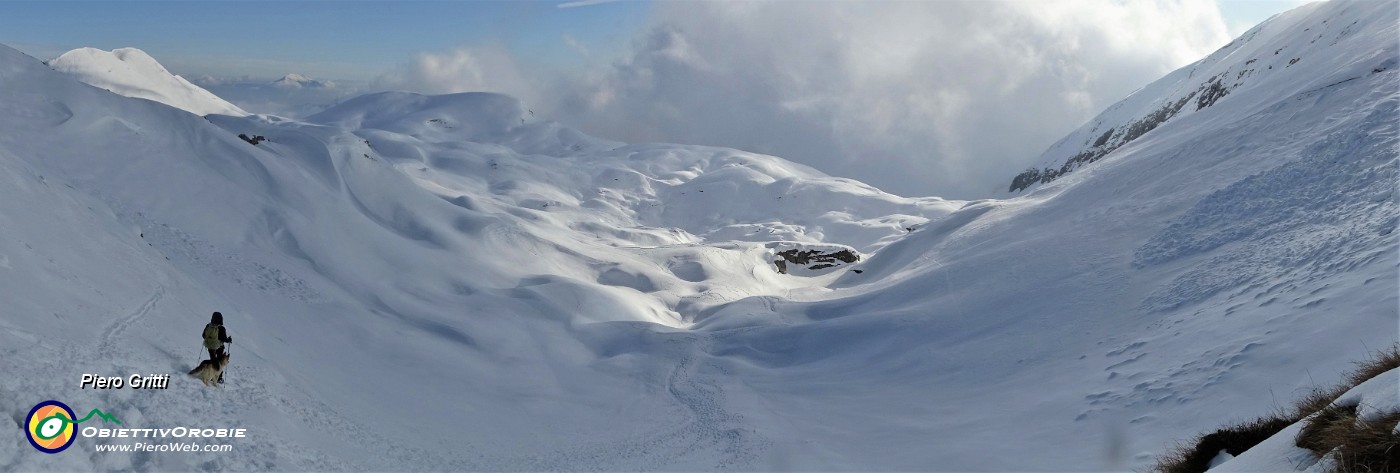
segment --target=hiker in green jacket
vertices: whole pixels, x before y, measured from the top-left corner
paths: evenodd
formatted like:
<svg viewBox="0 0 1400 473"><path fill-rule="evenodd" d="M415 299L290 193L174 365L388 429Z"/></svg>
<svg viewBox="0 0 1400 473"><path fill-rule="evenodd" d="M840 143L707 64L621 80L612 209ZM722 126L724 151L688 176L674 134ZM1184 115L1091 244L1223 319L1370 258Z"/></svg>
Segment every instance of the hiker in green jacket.
<svg viewBox="0 0 1400 473"><path fill-rule="evenodd" d="M213 312L211 322L204 327L203 334L204 346L209 352L210 361L214 361L219 357L226 356L224 343L232 343L232 338L227 335L225 327L223 325L223 316L219 311ZM220 374L219 383L223 383L222 374Z"/></svg>

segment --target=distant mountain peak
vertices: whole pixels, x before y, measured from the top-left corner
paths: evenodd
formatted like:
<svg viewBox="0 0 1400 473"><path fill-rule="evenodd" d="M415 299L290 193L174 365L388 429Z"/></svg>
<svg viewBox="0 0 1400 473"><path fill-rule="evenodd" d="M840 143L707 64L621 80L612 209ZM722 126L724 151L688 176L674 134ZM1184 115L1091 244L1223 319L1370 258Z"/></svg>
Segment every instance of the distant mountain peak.
<svg viewBox="0 0 1400 473"><path fill-rule="evenodd" d="M137 48L120 48L109 51L86 47L70 51L48 62L51 68L70 75L83 82L121 95L155 101L199 115L215 114L245 116L249 113L179 76L171 73L149 54Z"/></svg>
<svg viewBox="0 0 1400 473"><path fill-rule="evenodd" d="M284 88L335 88L334 82L327 80L321 80L313 79L303 75L295 73L290 73L279 79L272 82L273 86Z"/></svg>

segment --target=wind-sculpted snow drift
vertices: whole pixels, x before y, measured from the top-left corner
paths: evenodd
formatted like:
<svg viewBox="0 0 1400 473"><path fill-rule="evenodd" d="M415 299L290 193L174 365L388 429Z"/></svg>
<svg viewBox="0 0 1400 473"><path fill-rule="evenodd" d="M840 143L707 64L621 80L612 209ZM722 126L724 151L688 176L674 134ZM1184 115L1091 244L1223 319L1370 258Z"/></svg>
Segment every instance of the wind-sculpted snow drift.
<svg viewBox="0 0 1400 473"><path fill-rule="evenodd" d="M268 116L198 115L84 85L6 47L0 52L0 298L8 302L0 324L0 407L18 417L44 398L101 407L135 426L170 426L195 418L249 429L249 438L229 453L176 455L41 455L16 432L0 439L3 469L570 470L734 469L1077 470L1142 466L1170 442L1223 419L1253 415L1262 392L1298 393L1372 347L1393 342L1397 300L1395 171L1397 72L1379 67L1395 53L1395 4L1335 2L1302 7L1250 31L1254 44L1306 41L1321 22L1351 24L1325 57L1347 67L1296 70L1284 87L1233 90L1203 110L1181 115L1020 198L969 202L895 196L779 159L725 148L610 142L530 117L515 99L493 94L374 94L353 99L301 121ZM80 374L185 371L203 354L196 334L212 310L221 310L236 343L224 390L175 381L169 391L93 391L72 389ZM780 274L775 262L790 250L849 251L852 263ZM1358 77L1316 93L1304 85ZM1217 53L1212 63L1249 61ZM237 135L266 137L253 146Z"/></svg>

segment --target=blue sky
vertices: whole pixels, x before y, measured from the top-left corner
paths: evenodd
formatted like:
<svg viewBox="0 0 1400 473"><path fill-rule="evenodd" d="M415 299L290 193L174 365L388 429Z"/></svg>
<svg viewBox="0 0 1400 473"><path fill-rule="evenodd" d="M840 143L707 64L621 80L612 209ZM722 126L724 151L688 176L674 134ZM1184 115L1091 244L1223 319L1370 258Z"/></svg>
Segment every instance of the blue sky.
<svg viewBox="0 0 1400 473"><path fill-rule="evenodd" d="M1219 7L1232 35L1237 36L1253 26L1276 14L1309 2L1305 0L1218 0Z"/></svg>
<svg viewBox="0 0 1400 473"><path fill-rule="evenodd" d="M407 61L419 52L444 50L465 45L503 45L525 65L552 68L578 67L591 56L616 55L645 22L649 4L641 2L615 2L576 8L558 8L559 2L467 2L463 1L341 2L256 1L240 2L115 2L6 2L0 3L0 41L44 60L85 45L107 50L131 46L147 51L176 73L195 74L277 76L290 71L337 79L368 79L396 63ZM567 44L566 35L588 50L589 57Z"/></svg>

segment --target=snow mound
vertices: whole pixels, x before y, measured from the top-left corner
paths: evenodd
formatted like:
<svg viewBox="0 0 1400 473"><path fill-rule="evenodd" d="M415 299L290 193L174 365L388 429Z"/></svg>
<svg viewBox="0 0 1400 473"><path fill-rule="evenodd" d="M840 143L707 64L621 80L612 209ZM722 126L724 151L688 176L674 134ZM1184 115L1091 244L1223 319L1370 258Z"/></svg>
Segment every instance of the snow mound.
<svg viewBox="0 0 1400 473"><path fill-rule="evenodd" d="M219 114L223 115L246 116L247 112L179 76L170 73L152 57L140 49L124 48L107 51L91 48L80 48L68 52L48 62L49 66L58 71L72 75L82 82L126 96L152 100L199 115Z"/></svg>

